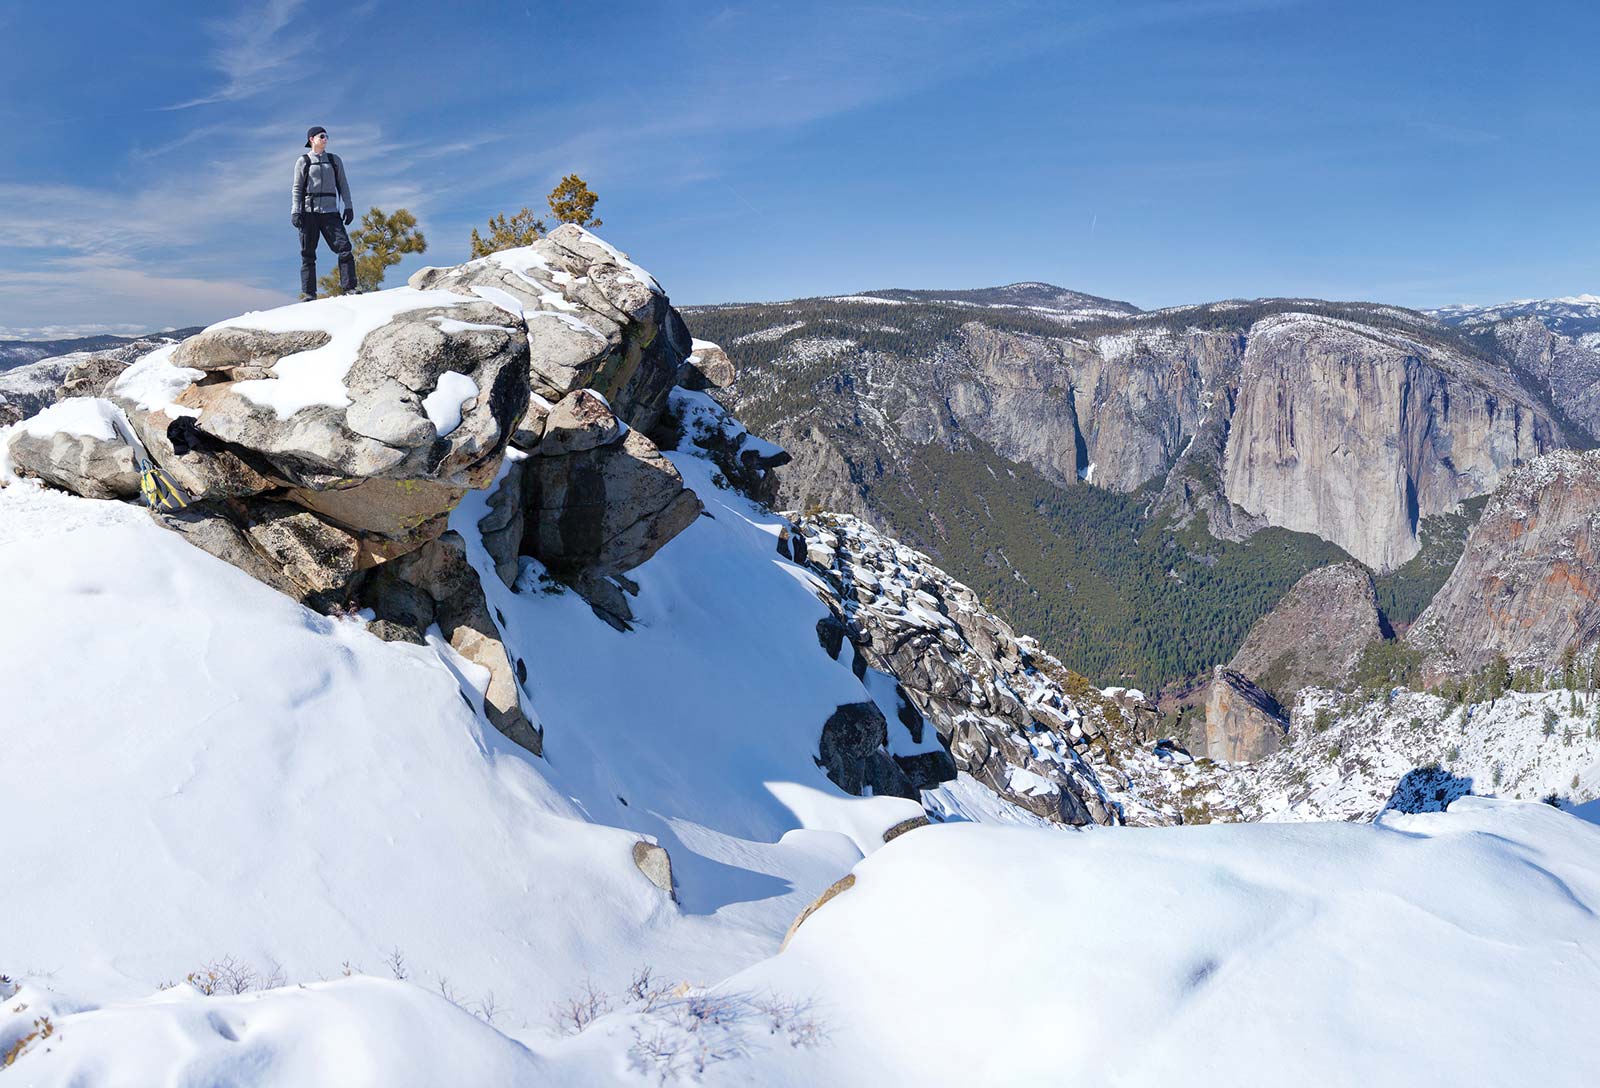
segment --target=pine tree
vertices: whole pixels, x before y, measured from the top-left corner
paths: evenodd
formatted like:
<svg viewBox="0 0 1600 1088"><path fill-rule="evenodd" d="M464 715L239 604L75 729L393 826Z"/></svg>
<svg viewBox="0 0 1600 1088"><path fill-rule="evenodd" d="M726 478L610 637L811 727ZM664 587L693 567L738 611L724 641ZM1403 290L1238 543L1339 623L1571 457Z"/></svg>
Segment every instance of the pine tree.
<svg viewBox="0 0 1600 1088"><path fill-rule="evenodd" d="M1486 668L1485 675L1485 683L1487 700L1492 703L1498 700L1507 690L1510 680L1510 671L1508 661L1502 653L1496 653Z"/></svg>
<svg viewBox="0 0 1600 1088"><path fill-rule="evenodd" d="M483 238L475 227L471 234L471 254L473 258L483 257L495 252L531 244L545 233L546 227L544 220L536 218L532 210L525 206L509 218L503 213L490 219L488 223L489 237Z"/></svg>
<svg viewBox="0 0 1600 1088"><path fill-rule="evenodd" d="M600 227L603 221L592 215L598 197L577 174L565 176L547 197L551 214L557 222L574 224L584 227Z"/></svg>
<svg viewBox="0 0 1600 1088"><path fill-rule="evenodd" d="M357 287L362 291L371 291L379 288L389 267L399 263L405 253L423 253L427 249L424 235L415 229L417 221L414 215L404 207L389 215L374 205L363 217L361 226L350 234L355 258ZM337 268L319 279L319 285L328 296L342 294Z"/></svg>

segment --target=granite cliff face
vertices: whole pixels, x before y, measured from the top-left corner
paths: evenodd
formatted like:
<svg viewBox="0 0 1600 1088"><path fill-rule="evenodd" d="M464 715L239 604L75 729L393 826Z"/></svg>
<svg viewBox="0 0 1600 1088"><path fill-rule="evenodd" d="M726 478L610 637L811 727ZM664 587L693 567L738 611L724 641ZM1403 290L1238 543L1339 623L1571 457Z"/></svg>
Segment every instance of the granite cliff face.
<svg viewBox="0 0 1600 1088"><path fill-rule="evenodd" d="M1233 763L1254 761L1278 751L1288 734L1288 723L1279 704L1271 695L1240 674L1219 666L1207 690L1205 706L1205 735L1206 755L1211 759Z"/></svg>
<svg viewBox="0 0 1600 1088"><path fill-rule="evenodd" d="M1493 325L1493 334L1500 349L1518 372L1524 375L1530 384L1544 392L1554 411L1572 427L1593 441L1600 441L1600 341L1593 332L1582 340L1556 332L1535 316L1521 316Z"/></svg>
<svg viewBox="0 0 1600 1088"><path fill-rule="evenodd" d="M1284 313L1252 326L1225 456L1224 487L1228 499L1270 523L1315 534L1336 543L1375 570L1390 570L1416 554L1420 518L1453 510L1460 500L1490 491L1507 470L1562 444L1561 430L1509 377L1401 334L1320 316Z"/></svg>
<svg viewBox="0 0 1600 1088"><path fill-rule="evenodd" d="M958 451L978 443L1063 485L1079 479L1124 493L1160 480L1158 512L1185 522L1198 513L1219 539L1242 539L1268 524L1316 534L1378 571L1390 570L1417 554L1419 521L1490 490L1509 469L1568 442L1561 425L1507 359L1419 314L1388 307L1295 300L1225 303L1148 313L1052 313L1040 306L1020 317L1016 308L886 297L854 296L848 308L815 299L778 307L725 307L691 313L691 319L713 328L739 364L740 377L719 395L795 455L781 498L792 505L875 512L871 490L910 453L934 443ZM1535 374L1582 375L1587 364L1559 352Z"/></svg>
<svg viewBox="0 0 1600 1088"><path fill-rule="evenodd" d="M1491 497L1453 573L1406 638L1427 653L1429 669L1436 674L1473 670L1500 653L1515 667L1555 668L1569 647L1580 654L1589 654L1600 639L1600 451L1557 451L1511 473Z"/></svg>
<svg viewBox="0 0 1600 1088"><path fill-rule="evenodd" d="M1227 667L1243 674L1287 704L1304 688L1315 686L1340 688L1348 684L1366 646L1386 633L1369 573L1358 565L1346 563L1321 568L1303 576L1268 615L1255 624Z"/></svg>

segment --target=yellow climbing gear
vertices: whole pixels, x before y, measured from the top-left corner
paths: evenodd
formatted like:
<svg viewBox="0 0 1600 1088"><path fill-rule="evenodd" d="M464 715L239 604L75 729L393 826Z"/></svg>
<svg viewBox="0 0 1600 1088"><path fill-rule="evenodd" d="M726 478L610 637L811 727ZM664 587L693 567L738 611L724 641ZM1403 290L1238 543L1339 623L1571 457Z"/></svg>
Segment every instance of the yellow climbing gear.
<svg viewBox="0 0 1600 1088"><path fill-rule="evenodd" d="M139 464L141 498L154 510L166 512L176 511L187 506L193 500L167 474L147 459L141 458Z"/></svg>

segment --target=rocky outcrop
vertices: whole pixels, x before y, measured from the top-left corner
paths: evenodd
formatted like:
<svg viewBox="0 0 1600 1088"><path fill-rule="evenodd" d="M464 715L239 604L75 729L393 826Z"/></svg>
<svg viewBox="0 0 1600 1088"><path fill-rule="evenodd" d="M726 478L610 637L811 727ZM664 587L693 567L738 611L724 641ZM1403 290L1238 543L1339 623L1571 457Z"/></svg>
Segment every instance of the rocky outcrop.
<svg viewBox="0 0 1600 1088"><path fill-rule="evenodd" d="M887 728L886 749L903 772L925 789L960 770L973 776L1002 797L1050 821L1071 824L1116 822L1115 814L1094 771L1077 750L1102 734L1101 719L1084 713L1051 677L1067 671L981 607L971 590L949 578L924 555L879 534L855 518L829 514L797 522L788 553L818 572L828 583L835 612L818 627L818 640L830 655L852 654L856 671L872 692ZM865 762L867 748L854 753Z"/></svg>
<svg viewBox="0 0 1600 1088"><path fill-rule="evenodd" d="M1301 690L1309 686L1344 687L1349 683L1366 645L1386 635L1370 574L1356 564L1345 563L1319 568L1302 577L1272 611L1253 626L1227 668L1243 674L1286 704Z"/></svg>
<svg viewBox="0 0 1600 1088"><path fill-rule="evenodd" d="M306 602L328 608L355 591L361 573L424 545L443 533L448 515L465 491L493 479L514 424L527 405L526 342L518 319L488 301L404 290L304 304L234 319L142 359L110 384L108 395L123 410L137 439L162 470L210 513L231 522L261 557L273 563Z"/></svg>
<svg viewBox="0 0 1600 1088"><path fill-rule="evenodd" d="M736 377L736 368L731 358L723 348L712 342L693 339L691 355L686 361L680 384L691 391L701 391L724 388L732 384Z"/></svg>
<svg viewBox="0 0 1600 1088"><path fill-rule="evenodd" d="M70 394L105 387L106 399L72 396L8 436L6 453L18 470L91 497L120 497L138 492L137 457L148 457L191 503L159 519L194 544L320 612L372 609L371 630L383 639L422 642L435 630L459 654L488 672L482 712L509 739L538 754L543 736L519 699L525 664L510 660L462 538L447 531L449 517L467 491L496 485L477 526L498 577L515 593L525 555L576 589L610 622L626 631L638 585L623 577L700 516L701 504L645 432L657 423L687 355L690 337L658 284L623 255L579 227L562 227L536 244L450 269L426 269L411 287L245 314L145 354L124 370L99 358L75 361L62 387ZM865 787L914 793L906 773L886 757L866 760ZM773 462L759 459L741 467L759 475ZM64 375L50 372L50 395Z"/></svg>
<svg viewBox="0 0 1600 1088"><path fill-rule="evenodd" d="M538 558L559 575L601 576L623 572L639 565L699 516L702 504L686 487L676 469L643 434L631 428L621 438L603 446L571 452L559 457L531 457L523 463L523 553Z"/></svg>
<svg viewBox="0 0 1600 1088"><path fill-rule="evenodd" d="M1376 570L1388 571L1417 553L1419 519L1453 510L1461 500L1490 491L1508 470L1564 443L1558 425L1509 379L1397 333L1318 315L1284 314L1262 320L1252 328L1244 360L1223 473L1225 495L1233 502L1275 525L1323 536Z"/></svg>
<svg viewBox="0 0 1600 1088"><path fill-rule="evenodd" d="M1586 655L1600 639L1600 452L1557 451L1511 473L1491 497L1452 574L1408 634L1407 641L1427 653L1427 667L1434 676L1477 669L1500 653L1515 667L1556 668L1566 648Z"/></svg>
<svg viewBox="0 0 1600 1088"><path fill-rule="evenodd" d="M791 461L788 451L753 435L723 407L707 395L686 388L674 391L664 422L671 432L664 438L675 448L686 442L698 448L711 458L731 485L756 501L771 507L777 500L779 478L776 470Z"/></svg>
<svg viewBox="0 0 1600 1088"><path fill-rule="evenodd" d="M168 520L192 541L319 609L346 606L378 567L422 550L439 537L464 493L494 481L513 437L524 451L504 473L482 528L502 581L515 584L520 553L532 556L580 589L617 589L608 579L640 564L699 514L700 504L648 437L689 352L690 337L657 283L619 252L580 228L564 226L536 244L449 269L428 269L413 279L422 286L244 315L150 353L109 382L107 392L135 442L194 503L183 517ZM129 456L112 440L106 451L80 450L81 438L28 436L23 462L54 482L93 496L126 493L126 479L103 467L74 472L78 461ZM68 391L95 388L113 367L78 365ZM620 588L609 608L626 614Z"/></svg>
<svg viewBox="0 0 1600 1088"><path fill-rule="evenodd" d="M507 250L452 268L426 268L414 274L408 283L416 289L450 291L492 299L519 312L526 326L531 388L536 397L553 404L577 389L590 388L601 394L622 422L647 432L654 426L691 350L691 336L655 280L621 253L584 229L566 223L529 246Z"/></svg>
<svg viewBox="0 0 1600 1088"><path fill-rule="evenodd" d="M1288 729L1288 723L1278 702L1269 694L1241 674L1219 666L1210 683L1205 700L1205 726L1206 754L1210 759L1232 762L1249 762L1271 754L1283 745Z"/></svg>

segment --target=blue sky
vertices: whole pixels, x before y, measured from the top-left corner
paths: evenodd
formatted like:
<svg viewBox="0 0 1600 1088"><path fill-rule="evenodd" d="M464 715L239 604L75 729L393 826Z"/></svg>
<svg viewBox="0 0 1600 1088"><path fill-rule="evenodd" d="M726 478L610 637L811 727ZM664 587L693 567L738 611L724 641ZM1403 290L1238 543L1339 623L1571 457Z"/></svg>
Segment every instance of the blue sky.
<svg viewBox="0 0 1600 1088"><path fill-rule="evenodd" d="M773 299L887 287L968 287L1037 279L1150 307L1229 297L1298 295L1430 305L1600 291L1596 204L1600 83L1592 56L1600 15L1594 4L1220 0L964 4L434 3L374 0L351 7L282 0L242 5L82 1L67 8L5 0L0 14L0 276L0 337L203 323L291 299L299 262L286 191L307 124L324 124L348 166L357 206L411 207L430 247L389 274L396 285L415 267L465 260L470 229L496 212L536 206L564 172L580 172L600 195L601 234L655 272L678 303Z"/></svg>

